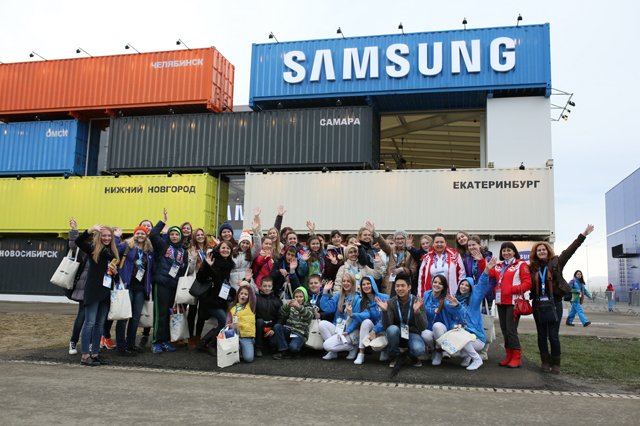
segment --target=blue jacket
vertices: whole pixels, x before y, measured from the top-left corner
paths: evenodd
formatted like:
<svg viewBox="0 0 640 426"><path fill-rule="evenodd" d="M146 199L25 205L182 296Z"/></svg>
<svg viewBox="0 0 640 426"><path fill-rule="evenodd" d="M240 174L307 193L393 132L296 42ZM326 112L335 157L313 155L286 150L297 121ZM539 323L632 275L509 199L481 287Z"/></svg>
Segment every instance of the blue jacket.
<svg viewBox="0 0 640 426"><path fill-rule="evenodd" d="M154 249L155 259L155 267L153 272L152 281L169 289L177 289L178 279L184 275L188 267L188 250L182 249L182 238L175 244L166 242L160 234L165 225L163 221L159 221L152 229L149 235L150 240ZM181 262L178 262L180 266L176 276L172 277L169 273L174 263L174 257L182 257Z"/></svg>
<svg viewBox="0 0 640 426"><path fill-rule="evenodd" d="M128 288L133 275L134 267L135 269L135 263L138 257L138 251L136 247L129 250L129 251L120 270L120 277L127 288ZM147 253L148 263L144 278L144 289L145 295L151 294L152 274L154 263L154 254L152 251L151 253ZM127 242L126 241L117 245L117 249L120 256L123 256L127 246Z"/></svg>
<svg viewBox="0 0 640 426"><path fill-rule="evenodd" d="M379 298L384 301L388 301L390 298L388 295L380 293L375 280L372 276L368 275L366 277L372 282L372 288L375 294L374 300L372 303L367 299L362 299L361 303L366 303L366 306L362 312L353 313L353 322L360 323L369 318L374 324L373 332L380 333L386 331L382 323L382 311L378 306L375 298Z"/></svg>
<svg viewBox="0 0 640 426"><path fill-rule="evenodd" d="M481 307L489 282L489 275L483 272L477 285L474 286L473 278L464 278L471 284L471 293L469 297L459 303L460 309L451 313L451 325L448 329L452 328L457 324L462 324L467 331L476 335L478 339L486 343L486 339L481 312ZM456 297L461 294L459 289Z"/></svg>
<svg viewBox="0 0 640 426"><path fill-rule="evenodd" d="M424 294L423 298L428 321L428 325L427 329L431 331L433 330L433 324L437 322L443 323L446 327L448 331L451 327L452 317L456 311L460 309L460 304L455 307L451 306L450 302L446 300L445 301L443 310L436 312L436 309L439 309L439 297L435 299L432 295L432 290L427 290Z"/></svg>
<svg viewBox="0 0 640 426"><path fill-rule="evenodd" d="M351 295L348 295L343 302L343 311L341 314L337 312L340 295L339 293L330 298L324 296L320 299L320 306L323 311L335 313L334 321L333 322L336 326L338 318L342 318L344 321L348 321L349 317L346 311L346 302L351 300ZM352 303L352 312L359 312L360 308L361 300L360 296L356 294ZM358 321L352 321L346 328L345 331L350 333L357 329Z"/></svg>

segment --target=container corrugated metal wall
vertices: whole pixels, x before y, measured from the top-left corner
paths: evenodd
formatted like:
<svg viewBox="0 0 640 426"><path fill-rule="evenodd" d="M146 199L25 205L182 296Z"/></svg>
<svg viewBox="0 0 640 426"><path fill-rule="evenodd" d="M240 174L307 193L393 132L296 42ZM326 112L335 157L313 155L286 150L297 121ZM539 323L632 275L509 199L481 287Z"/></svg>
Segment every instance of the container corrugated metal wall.
<svg viewBox="0 0 640 426"><path fill-rule="evenodd" d="M65 173L83 175L85 171L89 125L79 120L66 120L62 121L45 121L4 124L0 124L0 175L16 175L61 174ZM89 166L87 171L90 176L96 174L100 137L100 130L92 126L91 144L89 155Z"/></svg>
<svg viewBox="0 0 640 426"><path fill-rule="evenodd" d="M46 178L0 179L0 205L6 206L0 218L0 233L41 234L47 233L66 234L69 229L69 217L74 217L81 229L87 229L97 223L120 227L126 232L131 232L145 218L155 223L162 218L163 207L168 209L169 223L174 225L189 221L196 227L202 227L213 236L217 228L216 222L218 179L208 174L194 175L175 175L170 178L165 175L123 176L116 178L109 176L58 178ZM228 183L221 186L220 197L222 203L219 224L225 220Z"/></svg>
<svg viewBox="0 0 640 426"><path fill-rule="evenodd" d="M376 167L379 160L379 119L370 107L281 110L248 113L142 117L111 119L109 142L108 170L112 172L134 172L180 170L198 170L215 169L228 171L267 167L273 170L317 168L324 166L339 168L353 168Z"/></svg>
<svg viewBox="0 0 640 426"><path fill-rule="evenodd" d="M292 102L298 105L300 100L340 95L344 97L356 96L367 97L371 100L382 95L414 94L418 93L513 89L541 88L543 92L551 89L549 24L528 26L493 28L357 37L261 44L253 44L252 51L250 105L255 107L274 108L273 102L280 101L287 107ZM359 60L363 64L365 47L377 47L379 78L371 78L370 65L364 78L357 79L352 65L352 79L343 79L344 49L357 48ZM492 41L500 36L515 40L516 63L514 68L506 72L495 72L490 65L490 46ZM468 72L462 60L460 74L452 74L452 41L465 41L471 56L471 40L480 40L480 72ZM410 53L402 56L410 62L409 74L401 78L392 78L387 75L387 66L394 65L386 56L387 47L396 44L406 44ZM434 76L424 76L419 71L419 44L428 43L429 68L433 65L433 47L436 42L442 42L442 71ZM301 83L287 83L282 74L292 70L284 65L285 53L301 50L305 56L305 61L297 61L305 70L306 76ZM311 82L310 78L318 50L331 50L336 80L330 81L323 66L319 81Z"/></svg>
<svg viewBox="0 0 640 426"><path fill-rule="evenodd" d="M287 213L285 224L300 232L306 232L306 221L315 222L317 233L329 234L334 228L346 233L357 231L368 220L374 222L377 230L386 235L401 229L413 234L432 233L439 227L451 233L461 230L480 235L539 235L555 237L553 169L528 169L523 171L515 169L401 170L386 173L382 171L352 171L262 174L247 172L245 184L245 207L259 206L264 211L276 211L278 205L295 206L295 213ZM252 217L245 215L244 227L250 226ZM472 206L487 206L478 209ZM509 181L509 188L503 187Z"/></svg>
<svg viewBox="0 0 640 426"><path fill-rule="evenodd" d="M62 295L62 289L50 283L51 278L64 257L68 251L68 243L65 239L37 236L30 237L6 238L0 239L0 269L2 273L0 277L0 294L54 295Z"/></svg>
<svg viewBox="0 0 640 426"><path fill-rule="evenodd" d="M213 47L211 48L84 58L17 63L0 65L0 119L7 121L31 121L36 113L50 120L67 117L70 111L89 117L109 117L108 109L133 113L137 115L167 113L169 104L177 112L211 111L221 112L224 105L233 106L234 67Z"/></svg>

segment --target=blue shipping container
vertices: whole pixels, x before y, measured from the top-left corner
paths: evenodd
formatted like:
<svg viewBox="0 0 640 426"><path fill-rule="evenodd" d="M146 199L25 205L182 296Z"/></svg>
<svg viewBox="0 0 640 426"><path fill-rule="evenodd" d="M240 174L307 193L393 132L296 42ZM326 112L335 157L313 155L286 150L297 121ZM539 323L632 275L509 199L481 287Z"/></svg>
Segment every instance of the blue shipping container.
<svg viewBox="0 0 640 426"><path fill-rule="evenodd" d="M259 44L252 45L250 104L254 109L272 109L281 101L280 108L306 107L326 100L328 105L336 105L327 98L339 98L344 105L368 104L377 106L381 111L435 107L464 102L464 98L477 94L482 105L489 93L499 96L549 95L551 87L550 46L549 24L514 27L491 28L343 38ZM473 104L467 99L467 107L483 106ZM423 100L428 95L429 102Z"/></svg>
<svg viewBox="0 0 640 426"><path fill-rule="evenodd" d="M87 151L87 142L89 131L89 125L81 120L73 120L25 122L0 125L0 175L58 175L66 173L70 174L85 175ZM92 127L89 166L87 170L87 175L96 175L100 135L100 129Z"/></svg>

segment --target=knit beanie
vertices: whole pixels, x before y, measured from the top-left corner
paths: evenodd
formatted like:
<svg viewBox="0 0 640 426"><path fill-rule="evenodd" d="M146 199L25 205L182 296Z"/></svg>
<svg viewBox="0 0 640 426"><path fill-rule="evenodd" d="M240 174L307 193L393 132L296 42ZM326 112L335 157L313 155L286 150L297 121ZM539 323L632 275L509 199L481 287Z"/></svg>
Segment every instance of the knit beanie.
<svg viewBox="0 0 640 426"><path fill-rule="evenodd" d="M232 232L232 235L234 231L232 227L227 220L219 227L219 230L218 235L221 236L222 231L226 229Z"/></svg>
<svg viewBox="0 0 640 426"><path fill-rule="evenodd" d="M408 234L403 230L397 230L394 234L394 239L398 237L399 236L403 236L405 239L408 238Z"/></svg>
<svg viewBox="0 0 640 426"><path fill-rule="evenodd" d="M238 243L240 243L243 241L247 241L251 243L252 240L251 237L250 231L244 229L239 239Z"/></svg>
<svg viewBox="0 0 640 426"><path fill-rule="evenodd" d="M171 232L174 231L178 232L180 236L180 239L182 239L182 232L179 226L173 226L168 229L167 235L170 235Z"/></svg>
<svg viewBox="0 0 640 426"><path fill-rule="evenodd" d="M139 226L135 228L133 233L135 234L138 230L144 231L145 235L149 236L148 235L148 229L142 226Z"/></svg>

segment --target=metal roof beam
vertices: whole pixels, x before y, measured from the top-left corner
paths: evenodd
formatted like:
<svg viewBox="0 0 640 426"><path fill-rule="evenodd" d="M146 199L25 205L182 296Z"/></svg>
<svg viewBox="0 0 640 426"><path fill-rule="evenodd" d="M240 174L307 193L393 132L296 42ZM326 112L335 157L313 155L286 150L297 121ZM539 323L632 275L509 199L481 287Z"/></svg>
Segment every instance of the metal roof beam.
<svg viewBox="0 0 640 426"><path fill-rule="evenodd" d="M444 135L440 135L420 134L412 133L404 136L405 142L415 140L453 142L475 143L477 144L481 143L479 137L453 136ZM390 138L381 138L381 141L386 140Z"/></svg>
<svg viewBox="0 0 640 426"><path fill-rule="evenodd" d="M480 112L472 112L470 113L456 113L444 114L415 121L406 123L406 124L388 129L381 132L381 138L390 138L421 130L432 128L455 122L462 121L480 116Z"/></svg>

